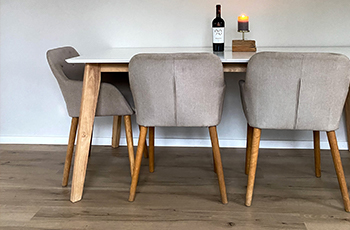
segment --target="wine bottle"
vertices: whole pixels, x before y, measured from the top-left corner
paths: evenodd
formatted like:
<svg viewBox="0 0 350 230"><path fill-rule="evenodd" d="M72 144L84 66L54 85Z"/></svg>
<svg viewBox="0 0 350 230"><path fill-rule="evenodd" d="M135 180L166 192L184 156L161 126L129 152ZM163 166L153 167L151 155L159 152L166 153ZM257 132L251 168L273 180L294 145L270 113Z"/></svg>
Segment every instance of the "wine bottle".
<svg viewBox="0 0 350 230"><path fill-rule="evenodd" d="M213 38L213 51L215 52L220 51L224 51L224 47L225 31L225 22L221 16L221 5L217 4L219 5L216 5L216 18L214 18L212 22Z"/></svg>

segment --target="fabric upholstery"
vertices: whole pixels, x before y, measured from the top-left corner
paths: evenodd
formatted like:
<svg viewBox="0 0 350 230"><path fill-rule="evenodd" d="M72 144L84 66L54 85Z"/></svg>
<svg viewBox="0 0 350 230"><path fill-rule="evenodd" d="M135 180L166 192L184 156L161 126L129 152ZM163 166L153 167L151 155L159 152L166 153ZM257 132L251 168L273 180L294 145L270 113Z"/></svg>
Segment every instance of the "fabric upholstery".
<svg viewBox="0 0 350 230"><path fill-rule="evenodd" d="M167 54L139 54L134 56L129 63L129 77L131 90L134 98L137 121L138 124L144 126L181 126L202 127L215 126L220 123L222 112L225 87L223 72L223 67L220 58L214 54L204 53L169 53Z"/></svg>
<svg viewBox="0 0 350 230"><path fill-rule="evenodd" d="M47 59L50 67L59 85L66 104L69 116L74 117L79 117L81 97L82 93L84 68L84 64L70 64L65 61L66 59L79 56L78 52L73 47L62 47L60 48L52 49L47 52ZM96 112L96 116L112 116L129 115L133 114L133 110L119 90L113 85L106 83L101 83L99 97Z"/></svg>
<svg viewBox="0 0 350 230"><path fill-rule="evenodd" d="M249 60L247 69L246 80L240 82L241 93L243 109L250 126L262 129L284 129L315 130L330 131L338 129L339 123L349 87L350 73L350 61L346 56L338 54L322 53L292 53L262 52L256 54Z"/></svg>

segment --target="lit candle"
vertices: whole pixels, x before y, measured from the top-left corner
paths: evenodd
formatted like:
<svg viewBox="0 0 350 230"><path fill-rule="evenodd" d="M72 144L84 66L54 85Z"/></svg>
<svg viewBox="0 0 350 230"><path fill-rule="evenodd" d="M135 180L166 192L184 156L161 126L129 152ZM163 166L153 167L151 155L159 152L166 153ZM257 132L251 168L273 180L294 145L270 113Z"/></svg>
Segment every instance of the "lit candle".
<svg viewBox="0 0 350 230"><path fill-rule="evenodd" d="M243 14L242 15L238 17L238 32L243 31L249 31L249 17Z"/></svg>

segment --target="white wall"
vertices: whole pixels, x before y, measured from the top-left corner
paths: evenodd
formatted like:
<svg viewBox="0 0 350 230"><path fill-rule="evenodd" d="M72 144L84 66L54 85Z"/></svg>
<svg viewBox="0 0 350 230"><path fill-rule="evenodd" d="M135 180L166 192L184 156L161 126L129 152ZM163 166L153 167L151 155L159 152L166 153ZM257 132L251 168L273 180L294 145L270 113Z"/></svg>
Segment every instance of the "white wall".
<svg viewBox="0 0 350 230"><path fill-rule="evenodd" d="M196 46L211 46L211 21L215 15L216 0L175 0L171 1L149 0L36 0L0 0L0 143L66 143L70 122L61 93L45 59L45 52L51 48L66 45L72 45L82 54L103 48L115 47ZM243 13L249 15L251 32L248 37L256 40L258 46L350 46L350 1L346 0L325 1L321 0L252 0L248 1L227 0L221 1L223 18L226 22L226 44L230 46L230 40L241 37L236 31L237 16ZM244 78L244 74L226 74L227 90L223 119L218 129L221 146L232 146L237 147L245 145L246 122L241 109L238 88L238 80ZM164 129L158 128L156 132L156 145L210 145L207 129ZM262 137L262 147L312 147L312 132L264 131ZM93 144L110 144L112 118L96 118ZM342 118L340 128L337 132L340 148L347 148L345 126ZM323 133L321 137L322 146L327 148L326 138ZM134 122L134 133L137 138L138 130ZM125 143L123 131L121 142Z"/></svg>

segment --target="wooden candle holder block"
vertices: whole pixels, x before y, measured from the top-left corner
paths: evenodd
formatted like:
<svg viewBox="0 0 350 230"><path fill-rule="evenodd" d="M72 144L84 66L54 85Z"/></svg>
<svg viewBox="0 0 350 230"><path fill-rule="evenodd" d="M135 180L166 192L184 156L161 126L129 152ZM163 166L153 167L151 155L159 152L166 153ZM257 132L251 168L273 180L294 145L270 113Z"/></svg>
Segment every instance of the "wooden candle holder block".
<svg viewBox="0 0 350 230"><path fill-rule="evenodd" d="M232 51L235 52L256 52L256 49L255 40L232 40Z"/></svg>

